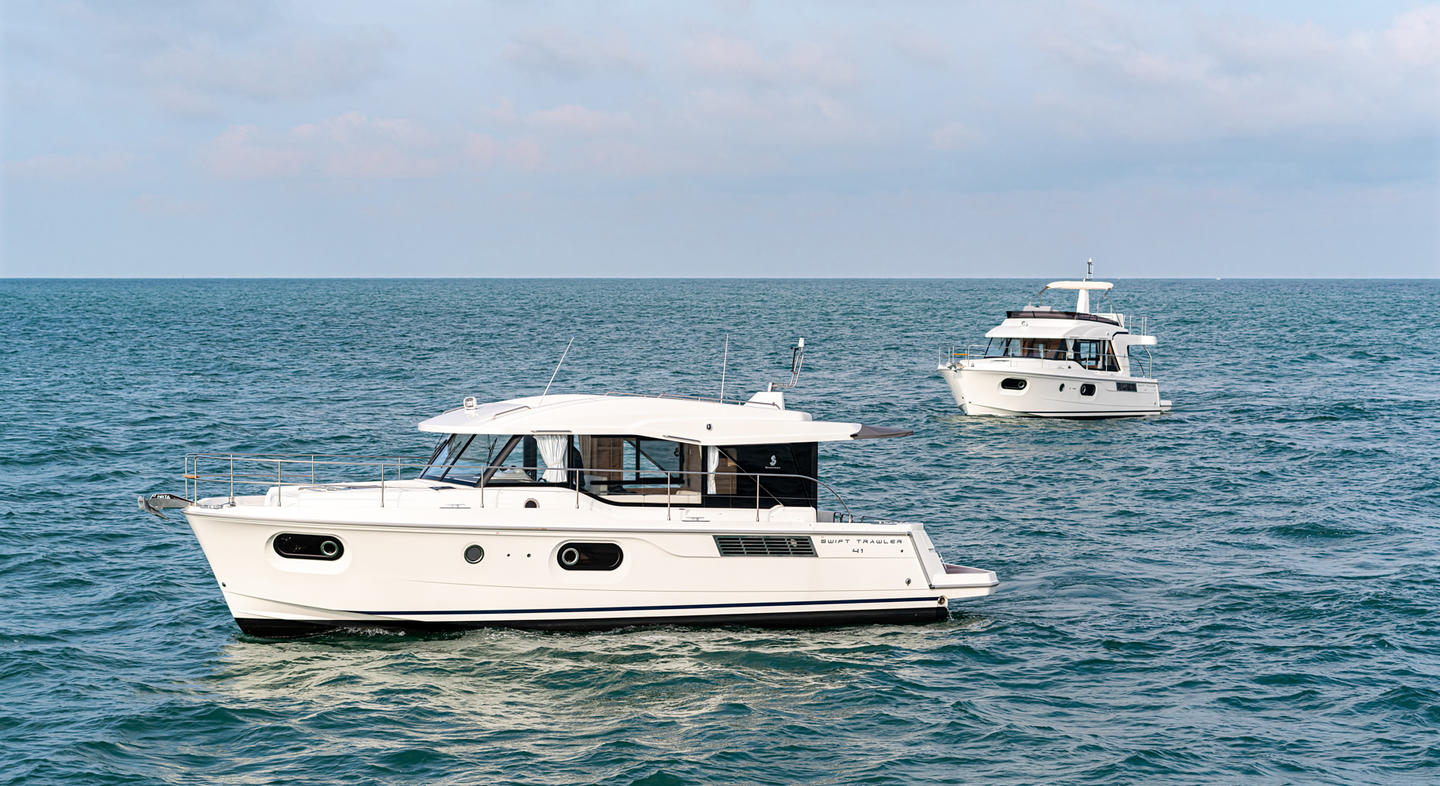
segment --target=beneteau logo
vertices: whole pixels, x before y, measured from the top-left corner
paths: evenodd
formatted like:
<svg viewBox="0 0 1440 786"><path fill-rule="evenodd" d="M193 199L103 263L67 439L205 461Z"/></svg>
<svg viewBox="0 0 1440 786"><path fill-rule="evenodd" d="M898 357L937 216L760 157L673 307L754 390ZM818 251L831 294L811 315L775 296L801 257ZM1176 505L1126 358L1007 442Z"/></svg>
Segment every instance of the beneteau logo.
<svg viewBox="0 0 1440 786"><path fill-rule="evenodd" d="M777 458L775 455L771 455L768 467L777 467Z"/></svg>

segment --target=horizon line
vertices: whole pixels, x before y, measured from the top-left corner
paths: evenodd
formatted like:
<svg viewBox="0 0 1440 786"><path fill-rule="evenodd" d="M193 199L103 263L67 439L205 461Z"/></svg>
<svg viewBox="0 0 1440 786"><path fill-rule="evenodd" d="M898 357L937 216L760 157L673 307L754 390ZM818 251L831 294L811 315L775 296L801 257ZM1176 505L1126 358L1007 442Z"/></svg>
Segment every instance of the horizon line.
<svg viewBox="0 0 1440 786"><path fill-rule="evenodd" d="M950 280L1025 280L1048 278L1042 275L1016 276L771 276L540 276L426 276L352 275L268 276L264 275L200 276L181 275L169 276L21 276L0 276L0 281L177 281L191 280L218 281L225 280L241 281L380 280L430 281L459 280L534 280L569 281L585 280L602 281L631 280L718 281L770 280L781 281L839 281ZM1230 280L1255 281L1427 281L1440 280L1440 273L1429 276L1377 276L1355 277L1325 276L1106 276L1103 280L1213 281Z"/></svg>

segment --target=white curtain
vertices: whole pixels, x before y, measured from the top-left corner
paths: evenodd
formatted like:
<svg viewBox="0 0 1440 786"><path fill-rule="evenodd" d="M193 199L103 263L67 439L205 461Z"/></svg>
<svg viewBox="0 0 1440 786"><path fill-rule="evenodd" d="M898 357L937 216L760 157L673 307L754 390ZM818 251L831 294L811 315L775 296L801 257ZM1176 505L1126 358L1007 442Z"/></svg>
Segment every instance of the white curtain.
<svg viewBox="0 0 1440 786"><path fill-rule="evenodd" d="M535 435L538 449L546 467L543 480L550 483L563 483L567 480L566 462L569 440L569 435Z"/></svg>
<svg viewBox="0 0 1440 786"><path fill-rule="evenodd" d="M713 473L718 469L720 455L718 447L712 446L706 446L706 458L707 474L707 493L712 494L717 493L717 488L716 477Z"/></svg>

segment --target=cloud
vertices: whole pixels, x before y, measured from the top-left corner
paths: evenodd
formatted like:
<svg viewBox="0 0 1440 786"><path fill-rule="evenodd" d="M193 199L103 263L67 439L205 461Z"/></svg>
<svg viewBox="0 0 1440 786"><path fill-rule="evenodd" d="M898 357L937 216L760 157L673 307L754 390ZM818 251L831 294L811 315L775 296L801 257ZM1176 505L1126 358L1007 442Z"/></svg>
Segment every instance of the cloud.
<svg viewBox="0 0 1440 786"><path fill-rule="evenodd" d="M94 154L44 154L6 163L6 175L22 179L53 181L90 179L113 176L125 173L130 169L135 159L135 155L126 151Z"/></svg>
<svg viewBox="0 0 1440 786"><path fill-rule="evenodd" d="M1078 89L1053 89L1041 94L1041 103L1065 118L1065 130L1078 134L1162 142L1235 137L1280 137L1299 133L1315 137L1350 134L1363 137L1434 134L1440 113L1440 5L1399 14L1386 29L1337 34L1313 23L1281 23L1256 20L1210 20L1194 26L1188 41L1162 48L1158 37L1137 35L1116 23L1100 30L1083 30L1055 35L1047 45L1048 52L1082 81Z"/></svg>
<svg viewBox="0 0 1440 786"><path fill-rule="evenodd" d="M951 64L953 44L938 36L915 30L904 30L894 33L889 39L894 50L903 57L917 64L930 67L945 66Z"/></svg>
<svg viewBox="0 0 1440 786"><path fill-rule="evenodd" d="M683 113L690 134L725 141L759 142L769 144L818 144L829 145L873 139L878 131L875 121L847 101L822 92L809 90L757 91L738 89L704 89L693 92L687 99Z"/></svg>
<svg viewBox="0 0 1440 786"><path fill-rule="evenodd" d="M192 216L204 213L204 205L194 200L178 198L162 194L147 193L136 196L130 203L142 214L160 217Z"/></svg>
<svg viewBox="0 0 1440 786"><path fill-rule="evenodd" d="M252 124L230 127L209 143L200 156L201 163L213 174L227 179L264 179L299 174L307 165L310 153L282 139L267 139L260 129Z"/></svg>
<svg viewBox="0 0 1440 786"><path fill-rule="evenodd" d="M200 163L215 176L232 179L259 179L315 174L339 178L378 179L404 179L429 177L443 172L456 158L435 136L418 124L404 119L371 118L361 113L352 112L315 123L299 125L278 133L265 132L253 125L232 126L209 143L200 155Z"/></svg>
<svg viewBox="0 0 1440 786"><path fill-rule="evenodd" d="M645 66L623 36L613 34L604 37L582 36L559 29L545 29L529 32L512 38L503 51L504 59L520 70L537 75L568 80L606 72L641 73Z"/></svg>
<svg viewBox="0 0 1440 786"><path fill-rule="evenodd" d="M950 152L967 150L975 147L981 138L980 134L972 128L965 124L957 122L950 122L932 132L931 137L932 146L938 150Z"/></svg>
<svg viewBox="0 0 1440 786"><path fill-rule="evenodd" d="M532 171L540 169L545 163L545 157L539 144L536 140L528 138L512 139L500 139L481 133L466 134L463 152L465 160L472 165L480 168L507 167L524 171Z"/></svg>
<svg viewBox="0 0 1440 786"><path fill-rule="evenodd" d="M684 50L684 58L691 68L705 75L739 80L760 85L805 84L828 90L834 90L853 87L858 82L858 73L850 61L831 50L814 43L796 43L765 54L748 40L726 36L713 35L689 41Z"/></svg>
<svg viewBox="0 0 1440 786"><path fill-rule="evenodd" d="M318 37L292 36L240 46L212 36L191 36L144 58L138 68L154 99L166 109L182 115L207 115L237 99L259 102L296 102L353 90L382 74L388 55L395 46L394 37L380 30L358 29Z"/></svg>
<svg viewBox="0 0 1440 786"><path fill-rule="evenodd" d="M592 134L600 134L626 130L633 128L635 124L629 113L618 113L595 110L577 105L565 105L554 109L536 112L529 116L528 121L532 126L542 129L567 133Z"/></svg>

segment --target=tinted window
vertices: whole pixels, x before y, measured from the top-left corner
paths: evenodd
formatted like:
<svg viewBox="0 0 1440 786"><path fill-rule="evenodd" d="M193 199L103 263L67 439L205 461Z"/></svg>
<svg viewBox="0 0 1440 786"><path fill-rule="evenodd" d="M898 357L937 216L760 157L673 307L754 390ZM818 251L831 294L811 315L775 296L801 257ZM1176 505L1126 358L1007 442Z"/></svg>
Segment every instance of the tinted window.
<svg viewBox="0 0 1440 786"><path fill-rule="evenodd" d="M754 507L758 493L760 506L766 509L777 504L815 507L817 498L818 447L816 443L787 443L768 445L722 446L717 472L730 474L717 476L715 493L707 493L703 504L720 507Z"/></svg>
<svg viewBox="0 0 1440 786"><path fill-rule="evenodd" d="M702 484L701 448L697 445L683 444L674 441L633 436L582 436L576 438L577 452L575 459L584 469L582 477L584 491L605 495L636 495L636 501L651 501L664 504L666 495L685 491L698 492ZM638 495L648 495L654 499L647 500Z"/></svg>

